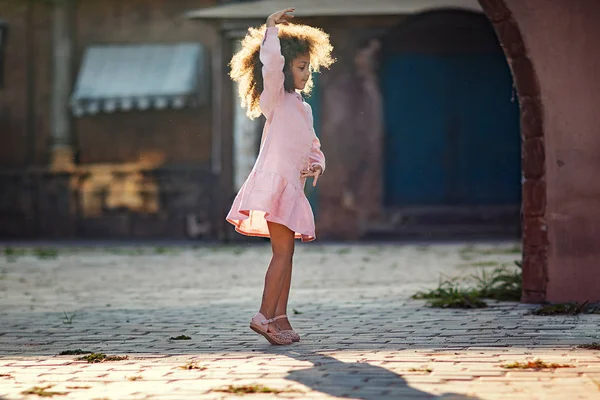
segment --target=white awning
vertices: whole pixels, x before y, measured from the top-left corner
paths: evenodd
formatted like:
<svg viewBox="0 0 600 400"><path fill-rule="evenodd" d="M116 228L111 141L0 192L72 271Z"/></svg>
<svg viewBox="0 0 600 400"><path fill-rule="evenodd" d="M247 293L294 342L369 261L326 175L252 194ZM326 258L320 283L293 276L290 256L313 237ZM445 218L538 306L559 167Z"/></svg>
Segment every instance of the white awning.
<svg viewBox="0 0 600 400"><path fill-rule="evenodd" d="M274 11L294 6L297 10L293 13L297 17L343 16L401 15L418 13L438 9L460 9L478 12L483 12L478 0L294 0L259 0L232 3L191 11L185 14L186 18L199 19L240 19L265 18Z"/></svg>
<svg viewBox="0 0 600 400"><path fill-rule="evenodd" d="M152 108L161 109L169 107L180 108L197 105L199 92L203 89L200 84L203 72L203 47L198 43L181 43L170 45L117 45L95 46L87 48L71 99L72 112L77 116L102 112L127 111L135 109L142 110Z"/></svg>

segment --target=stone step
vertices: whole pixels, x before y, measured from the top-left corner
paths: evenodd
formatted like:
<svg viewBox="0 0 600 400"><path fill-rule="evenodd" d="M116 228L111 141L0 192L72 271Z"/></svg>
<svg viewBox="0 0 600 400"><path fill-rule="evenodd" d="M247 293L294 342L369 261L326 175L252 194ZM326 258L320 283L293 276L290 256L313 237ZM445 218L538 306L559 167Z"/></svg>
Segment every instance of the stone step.
<svg viewBox="0 0 600 400"><path fill-rule="evenodd" d="M380 218L367 224L365 231L367 238L398 238L405 237L428 238L448 238L459 237L463 238L480 237L496 237L519 238L521 233L520 212L519 206L476 206L472 207L418 207L390 208L386 209Z"/></svg>

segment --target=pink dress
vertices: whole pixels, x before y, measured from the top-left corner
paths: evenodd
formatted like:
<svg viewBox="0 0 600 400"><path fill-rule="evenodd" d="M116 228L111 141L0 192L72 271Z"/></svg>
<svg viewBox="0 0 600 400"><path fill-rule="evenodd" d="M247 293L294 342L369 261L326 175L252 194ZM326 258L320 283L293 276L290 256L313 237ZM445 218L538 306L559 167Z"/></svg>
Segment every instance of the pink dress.
<svg viewBox="0 0 600 400"><path fill-rule="evenodd" d="M314 132L312 111L309 105L303 101L302 96L295 92L291 93L284 91L284 58L281 53L277 27L268 27L260 51L260 59L263 65L262 71L264 84L264 89L260 97L260 108L266 119L259 155L249 176L237 195L227 216L227 221L234 225L238 233L251 236L269 237L267 221L284 225L295 232L295 238L306 242L316 239L313 212L304 192L305 179L301 178L301 170L309 166L318 165L325 171L325 158L320 148L320 143Z"/></svg>

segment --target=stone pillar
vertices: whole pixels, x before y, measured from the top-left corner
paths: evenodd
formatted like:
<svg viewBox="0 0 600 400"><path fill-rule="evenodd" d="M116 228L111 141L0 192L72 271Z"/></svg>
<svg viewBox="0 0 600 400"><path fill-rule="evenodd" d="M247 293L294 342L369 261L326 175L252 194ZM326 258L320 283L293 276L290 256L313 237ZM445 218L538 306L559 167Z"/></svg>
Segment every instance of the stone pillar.
<svg viewBox="0 0 600 400"><path fill-rule="evenodd" d="M600 12L600 3L586 0L558 0L550 2L543 0L480 0L502 43L513 73L520 100L523 147L523 300L529 302L600 302L600 271L598 267L600 226L600 182L597 178L600 155L600 138L597 133L600 120L597 105L600 101L600 80L596 77L600 66L600 51L597 45L600 28L597 23Z"/></svg>
<svg viewBox="0 0 600 400"><path fill-rule="evenodd" d="M71 139L69 100L72 84L71 80L72 74L71 70L73 49L71 30L71 0L54 0L53 9L53 65L52 86L51 117L52 129L51 127L52 141L50 158L52 170L61 170L70 169L74 163L74 152Z"/></svg>
<svg viewBox="0 0 600 400"><path fill-rule="evenodd" d="M480 0L481 5L494 27L507 58L519 97L521 116L522 160L522 185L523 265L523 302L538 303L546 300L548 244L546 218L546 191L544 129L542 114L542 103L538 78L526 48L518 25L504 0Z"/></svg>

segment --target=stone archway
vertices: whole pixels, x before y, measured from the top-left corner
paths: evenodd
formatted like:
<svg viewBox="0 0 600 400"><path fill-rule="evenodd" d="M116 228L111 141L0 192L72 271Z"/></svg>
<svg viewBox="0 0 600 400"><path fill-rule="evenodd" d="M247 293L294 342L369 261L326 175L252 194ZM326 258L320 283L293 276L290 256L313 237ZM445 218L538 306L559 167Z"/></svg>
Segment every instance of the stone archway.
<svg viewBox="0 0 600 400"><path fill-rule="evenodd" d="M548 239L546 219L546 192L544 131L539 81L535 70L526 50L519 27L504 0L478 0L493 25L510 66L518 95L521 113L522 157L522 165L523 185L522 189L523 251L523 302L538 303L546 300L546 289L548 278Z"/></svg>

